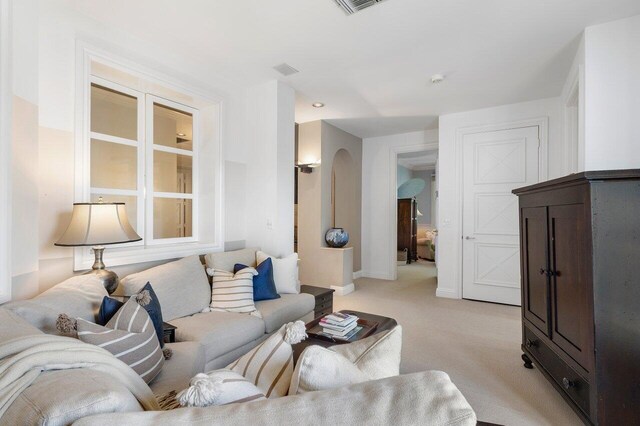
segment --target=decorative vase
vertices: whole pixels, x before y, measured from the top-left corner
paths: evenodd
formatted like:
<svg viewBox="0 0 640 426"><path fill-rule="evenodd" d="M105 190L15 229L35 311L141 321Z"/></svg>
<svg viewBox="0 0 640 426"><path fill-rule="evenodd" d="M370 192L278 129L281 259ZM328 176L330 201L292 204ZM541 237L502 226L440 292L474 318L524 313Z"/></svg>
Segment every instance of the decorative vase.
<svg viewBox="0 0 640 426"><path fill-rule="evenodd" d="M329 247L338 248L344 247L349 241L349 233L342 228L330 228L325 235L325 240Z"/></svg>

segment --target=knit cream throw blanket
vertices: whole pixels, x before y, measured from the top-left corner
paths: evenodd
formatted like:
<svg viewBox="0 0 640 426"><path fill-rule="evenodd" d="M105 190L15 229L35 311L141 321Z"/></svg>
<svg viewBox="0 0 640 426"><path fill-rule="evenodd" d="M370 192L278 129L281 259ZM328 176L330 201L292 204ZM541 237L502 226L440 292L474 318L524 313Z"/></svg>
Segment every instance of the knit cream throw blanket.
<svg viewBox="0 0 640 426"><path fill-rule="evenodd" d="M85 343L73 338L42 334L16 338L0 343L0 419L20 393L36 380L43 371L82 368L88 368L106 373L115 380L120 381L137 399L145 410L159 410L160 408L150 388L132 369L105 350L99 347Z"/></svg>

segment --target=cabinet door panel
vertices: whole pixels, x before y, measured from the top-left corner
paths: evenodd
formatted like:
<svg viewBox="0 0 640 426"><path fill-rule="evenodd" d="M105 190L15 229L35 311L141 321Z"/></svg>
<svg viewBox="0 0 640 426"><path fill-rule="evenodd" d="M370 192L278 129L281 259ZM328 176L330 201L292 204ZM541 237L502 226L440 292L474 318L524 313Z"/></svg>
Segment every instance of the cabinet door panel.
<svg viewBox="0 0 640 426"><path fill-rule="evenodd" d="M548 247L547 243L548 231L547 211L546 207L536 207L521 209L522 219L522 230L523 248L522 252L523 268L523 308L524 316L546 335L549 336L549 279L546 273L548 266Z"/></svg>
<svg viewBox="0 0 640 426"><path fill-rule="evenodd" d="M551 268L555 273L551 280L552 328L551 340L586 369L589 370L589 359L588 352L591 346L590 340L593 324L589 314L589 301L587 287L588 263L587 234L587 219L585 215L585 206L581 204L549 207L551 262Z"/></svg>

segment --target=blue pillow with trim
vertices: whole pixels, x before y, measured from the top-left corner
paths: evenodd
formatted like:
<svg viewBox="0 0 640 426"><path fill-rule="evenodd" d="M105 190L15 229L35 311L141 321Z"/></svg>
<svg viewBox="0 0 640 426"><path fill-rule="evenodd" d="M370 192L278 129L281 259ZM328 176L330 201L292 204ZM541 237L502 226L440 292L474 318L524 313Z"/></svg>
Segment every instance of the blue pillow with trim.
<svg viewBox="0 0 640 426"><path fill-rule="evenodd" d="M135 297L139 305L144 308L151 318L161 348L164 348L164 334L162 313L160 303L149 281ZM98 313L97 324L105 326L124 304L124 303L116 299L105 296L103 300Z"/></svg>
<svg viewBox="0 0 640 426"><path fill-rule="evenodd" d="M116 299L111 298L105 295L99 309L97 320L96 322L98 325L105 326L109 321L118 311L124 304L124 303Z"/></svg>
<svg viewBox="0 0 640 426"><path fill-rule="evenodd" d="M253 295L254 301L269 300L276 299L281 297L277 292L273 274L273 267L271 258L267 258L255 268L258 274L253 277ZM243 269L249 267L241 264L234 264L234 274Z"/></svg>

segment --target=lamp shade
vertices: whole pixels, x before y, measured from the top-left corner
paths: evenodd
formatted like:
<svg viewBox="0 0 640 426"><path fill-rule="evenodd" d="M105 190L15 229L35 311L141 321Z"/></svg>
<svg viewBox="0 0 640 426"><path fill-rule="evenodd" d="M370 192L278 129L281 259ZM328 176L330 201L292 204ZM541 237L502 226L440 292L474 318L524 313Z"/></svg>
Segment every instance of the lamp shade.
<svg viewBox="0 0 640 426"><path fill-rule="evenodd" d="M124 203L74 203L71 221L63 236L54 244L58 246L97 246L138 241L142 239L131 226L128 220Z"/></svg>

